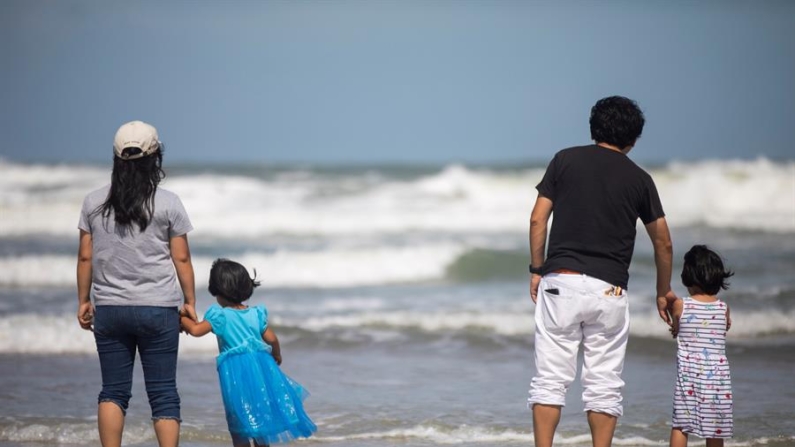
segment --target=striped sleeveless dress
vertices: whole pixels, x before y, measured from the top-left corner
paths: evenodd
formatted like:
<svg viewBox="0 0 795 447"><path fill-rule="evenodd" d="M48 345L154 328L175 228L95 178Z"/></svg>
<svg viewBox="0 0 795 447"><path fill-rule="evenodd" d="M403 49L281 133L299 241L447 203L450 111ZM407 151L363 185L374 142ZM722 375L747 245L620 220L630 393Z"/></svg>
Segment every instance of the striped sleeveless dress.
<svg viewBox="0 0 795 447"><path fill-rule="evenodd" d="M672 427L703 438L730 438L733 434L733 407L729 363L725 353L726 323L726 304L719 300L705 304L686 296L683 300L684 309L681 317L678 337L677 368L677 378L674 395Z"/></svg>

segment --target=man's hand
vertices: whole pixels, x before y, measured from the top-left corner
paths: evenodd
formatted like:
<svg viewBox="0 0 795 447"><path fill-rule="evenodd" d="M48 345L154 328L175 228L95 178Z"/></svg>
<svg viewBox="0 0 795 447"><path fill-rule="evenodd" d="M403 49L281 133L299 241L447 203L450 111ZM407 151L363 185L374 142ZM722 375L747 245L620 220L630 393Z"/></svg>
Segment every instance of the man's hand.
<svg viewBox="0 0 795 447"><path fill-rule="evenodd" d="M86 330L93 331L93 324L94 308L91 302L89 301L80 304L77 313L77 318L80 325L82 329Z"/></svg>
<svg viewBox="0 0 795 447"><path fill-rule="evenodd" d="M673 291L669 290L665 295L657 297L657 304L658 312L661 318L668 326L673 327L673 322L672 318L673 312L673 305L676 301L677 297Z"/></svg>
<svg viewBox="0 0 795 447"><path fill-rule="evenodd" d="M537 274L531 274L530 285L530 294L533 302L536 303L537 301L537 294L540 282L542 276Z"/></svg>

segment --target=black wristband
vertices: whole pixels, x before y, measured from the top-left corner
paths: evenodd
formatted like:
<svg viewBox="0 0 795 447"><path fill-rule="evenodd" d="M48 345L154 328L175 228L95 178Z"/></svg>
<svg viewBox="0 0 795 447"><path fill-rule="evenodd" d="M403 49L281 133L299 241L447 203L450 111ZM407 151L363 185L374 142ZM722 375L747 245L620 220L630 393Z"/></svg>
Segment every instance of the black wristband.
<svg viewBox="0 0 795 447"><path fill-rule="evenodd" d="M541 275L542 271L542 267L533 267L532 264L529 264L529 272L533 274L536 274Z"/></svg>

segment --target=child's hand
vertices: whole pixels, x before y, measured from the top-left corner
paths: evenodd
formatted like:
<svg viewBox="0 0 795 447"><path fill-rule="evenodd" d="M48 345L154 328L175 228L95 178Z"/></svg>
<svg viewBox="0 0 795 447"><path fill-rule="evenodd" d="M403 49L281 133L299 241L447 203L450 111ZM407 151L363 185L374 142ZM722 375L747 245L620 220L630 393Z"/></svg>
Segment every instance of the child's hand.
<svg viewBox="0 0 795 447"><path fill-rule="evenodd" d="M282 361L282 358L280 354L272 354L273 357L275 362L278 364L276 365L281 365Z"/></svg>
<svg viewBox="0 0 795 447"><path fill-rule="evenodd" d="M182 315L180 318L180 332L190 335L191 335L190 331L189 330L189 325L193 325L195 323L190 318L188 315ZM181 309L180 313L184 312Z"/></svg>
<svg viewBox="0 0 795 447"><path fill-rule="evenodd" d="M678 334L680 326L680 321L679 317L675 317L673 318L672 319L672 324L669 330L671 333L673 338L676 338Z"/></svg>

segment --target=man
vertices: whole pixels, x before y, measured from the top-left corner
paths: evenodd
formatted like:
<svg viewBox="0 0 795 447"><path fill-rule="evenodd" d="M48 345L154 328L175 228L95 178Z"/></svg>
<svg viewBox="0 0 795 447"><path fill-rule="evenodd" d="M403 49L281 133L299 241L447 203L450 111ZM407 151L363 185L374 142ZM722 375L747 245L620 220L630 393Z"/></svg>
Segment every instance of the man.
<svg viewBox="0 0 795 447"><path fill-rule="evenodd" d="M584 361L582 375L583 399L594 447L610 447L618 418L623 413L621 391L624 384L621 378L629 330L629 316L627 300L628 271L634 248L637 218L641 219L653 244L657 275L657 305L660 317L670 325L667 307L676 297L671 289L672 243L660 200L652 178L626 156L642 133L645 120L642 112L634 101L624 97L614 96L599 100L591 110L590 122L591 136L596 144L561 150L554 156L537 188L539 193L532 212L530 224L531 271L530 292L535 305L535 361L537 372L532 381L528 406L532 406L535 443L537 447L551 447L567 389L575 378L578 351L582 343ZM548 247L545 255L548 221L554 212Z"/></svg>

